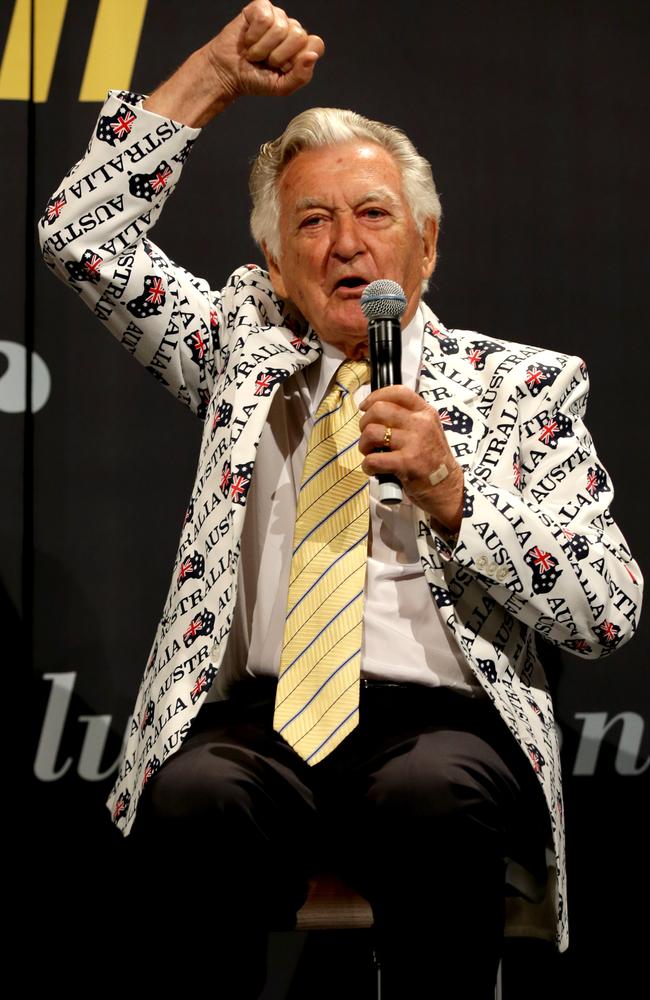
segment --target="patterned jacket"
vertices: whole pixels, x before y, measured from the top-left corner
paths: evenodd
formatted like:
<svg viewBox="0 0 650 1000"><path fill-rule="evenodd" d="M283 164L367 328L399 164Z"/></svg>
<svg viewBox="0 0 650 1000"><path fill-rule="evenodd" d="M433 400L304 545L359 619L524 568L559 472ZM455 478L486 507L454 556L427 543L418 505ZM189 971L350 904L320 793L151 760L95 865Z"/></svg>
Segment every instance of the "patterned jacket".
<svg viewBox="0 0 650 1000"><path fill-rule="evenodd" d="M274 393L285 378L318 358L322 350L315 330L296 322L274 292L267 273L255 264L237 268L219 291L172 262L148 236L199 132L141 109L141 95L111 91L87 149L49 200L38 228L45 262L87 305L119 341L170 392L196 414L204 426L196 476L182 526L172 578L125 737L117 778L106 803L113 821L125 836L131 831L140 795L148 780L180 746L220 668L236 602L241 533L258 444ZM609 511L614 492L583 421L589 385L585 364L579 358L465 331L447 330L427 306L418 391L439 413L453 452L465 471L464 513L456 544L436 533L423 512L414 507L414 527L424 574L444 622L526 756L540 783L548 806L556 871L556 946L563 952L568 944L563 806L558 741L547 681L536 650L537 635L587 660L606 656L631 638L638 624L643 577Z"/></svg>

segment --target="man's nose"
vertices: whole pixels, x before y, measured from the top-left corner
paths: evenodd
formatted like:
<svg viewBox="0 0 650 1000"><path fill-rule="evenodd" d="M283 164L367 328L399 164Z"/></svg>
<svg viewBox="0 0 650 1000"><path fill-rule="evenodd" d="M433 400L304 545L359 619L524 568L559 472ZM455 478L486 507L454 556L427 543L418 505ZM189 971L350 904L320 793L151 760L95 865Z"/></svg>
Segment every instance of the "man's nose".
<svg viewBox="0 0 650 1000"><path fill-rule="evenodd" d="M339 215L335 222L332 235L332 252L340 259L350 260L364 250L365 246L361 229L356 219L350 215Z"/></svg>

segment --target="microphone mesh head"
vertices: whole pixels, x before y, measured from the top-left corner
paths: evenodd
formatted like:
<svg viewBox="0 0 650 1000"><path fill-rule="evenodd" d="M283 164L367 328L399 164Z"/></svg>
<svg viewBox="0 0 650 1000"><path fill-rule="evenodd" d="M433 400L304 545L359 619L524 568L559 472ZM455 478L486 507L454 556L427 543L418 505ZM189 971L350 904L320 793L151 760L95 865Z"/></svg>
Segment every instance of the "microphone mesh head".
<svg viewBox="0 0 650 1000"><path fill-rule="evenodd" d="M360 302L361 308L367 320L400 318L405 310L407 303L404 291L398 283L385 279L372 281L364 290Z"/></svg>

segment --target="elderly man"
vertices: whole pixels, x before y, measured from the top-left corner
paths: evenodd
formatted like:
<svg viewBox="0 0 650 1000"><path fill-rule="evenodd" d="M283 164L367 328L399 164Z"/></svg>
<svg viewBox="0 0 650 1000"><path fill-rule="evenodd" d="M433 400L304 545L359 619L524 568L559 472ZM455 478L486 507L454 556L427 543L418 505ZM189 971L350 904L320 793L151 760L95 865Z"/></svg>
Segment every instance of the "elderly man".
<svg viewBox="0 0 650 1000"><path fill-rule="evenodd" d="M276 919L290 920L305 898L307 874L325 858L356 884L372 904L387 997L425 995L487 997L493 988L503 932L504 873L525 892L544 891L547 846L554 858L558 949L568 946L560 759L549 691L535 647L535 633L585 659L607 655L634 635L641 601L641 574L608 510L613 491L583 422L589 380L581 359L444 327L420 297L435 266L440 207L428 164L401 132L350 112L319 108L298 114L279 139L262 146L251 173L252 230L268 265L239 267L219 291L174 264L148 236L201 128L243 94L289 94L308 83L325 45L268 2L255 0L149 97L111 92L86 152L51 198L39 227L45 260L163 385L205 422L198 470L182 529L171 585L140 689L109 806L113 822L137 851L137 920L148 934L159 901L173 897L179 935L190 913L206 921L220 959L214 987L223 996L255 997L263 986L266 932ZM364 287L379 277L399 282L407 300L403 321L403 384L369 392L367 324L359 304ZM388 473L400 479L405 497L396 507L379 503L375 476Z"/></svg>

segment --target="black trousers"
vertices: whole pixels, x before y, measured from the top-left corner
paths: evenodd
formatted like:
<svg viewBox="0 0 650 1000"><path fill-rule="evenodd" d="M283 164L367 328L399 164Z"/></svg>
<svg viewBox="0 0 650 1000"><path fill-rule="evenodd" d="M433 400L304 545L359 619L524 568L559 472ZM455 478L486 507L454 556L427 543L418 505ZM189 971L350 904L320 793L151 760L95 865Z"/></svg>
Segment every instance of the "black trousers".
<svg viewBox="0 0 650 1000"><path fill-rule="evenodd" d="M268 929L292 926L307 893L307 875L324 866L339 872L367 898L373 908L375 943L382 966L382 999L457 996L481 1000L492 996L503 939L505 857L513 857L542 874L548 819L542 792L529 763L491 702L468 698L449 689L361 681L359 725L329 756L312 768L272 728L276 680L258 677L236 684L227 702L208 703L200 711L184 744L158 771L145 788L131 834L124 841L126 857L144 891L148 878L166 887L159 904L181 914L173 945L200 951L212 970L216 997L256 998L264 987ZM338 1000L347 996L343 972Z"/></svg>

